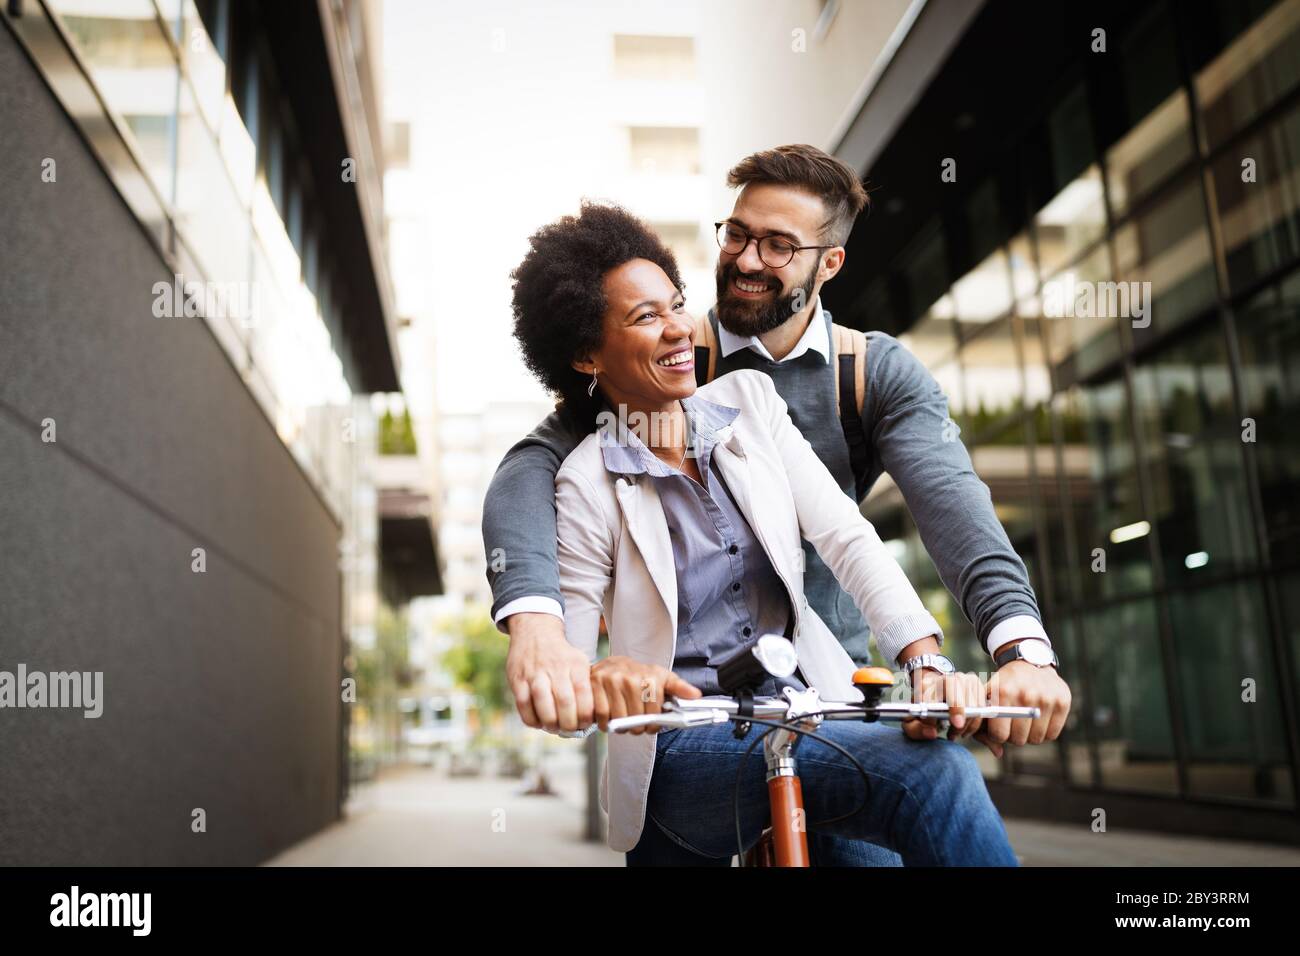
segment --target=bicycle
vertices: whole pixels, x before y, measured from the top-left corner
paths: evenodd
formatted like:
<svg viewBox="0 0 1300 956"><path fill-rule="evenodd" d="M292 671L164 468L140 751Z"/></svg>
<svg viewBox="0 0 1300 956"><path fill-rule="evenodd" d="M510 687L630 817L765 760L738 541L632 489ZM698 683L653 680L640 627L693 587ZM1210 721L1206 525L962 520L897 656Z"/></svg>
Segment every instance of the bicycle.
<svg viewBox="0 0 1300 956"><path fill-rule="evenodd" d="M687 699L668 696L660 713L613 718L607 723L609 733L624 733L638 727L655 726L665 729L688 729L731 721L736 724L732 735L741 740L755 723L770 728L751 742L738 767L733 803L737 840L737 855L742 866L809 867L810 863L804 820L802 786L796 768L796 749L804 737L812 737L844 755L858 770L868 791L871 784L865 770L850 752L833 741L815 733L824 719L870 721L935 717L944 722L955 710L969 718L1039 718L1040 708L983 706L950 708L948 702L909 702L881 701L885 691L894 685L894 676L887 667L862 667L853 672L852 683L863 695L863 701L822 701L816 688L782 690L785 700L775 697L755 697L752 691L769 677L788 678L797 669L797 656L791 641L780 635L768 634L742 649L718 668L719 684L730 695ZM744 849L739 806L742 773L750 753L759 741L763 742L771 822L751 849ZM854 816L867 805L866 792L861 805L851 813L815 824L821 827Z"/></svg>

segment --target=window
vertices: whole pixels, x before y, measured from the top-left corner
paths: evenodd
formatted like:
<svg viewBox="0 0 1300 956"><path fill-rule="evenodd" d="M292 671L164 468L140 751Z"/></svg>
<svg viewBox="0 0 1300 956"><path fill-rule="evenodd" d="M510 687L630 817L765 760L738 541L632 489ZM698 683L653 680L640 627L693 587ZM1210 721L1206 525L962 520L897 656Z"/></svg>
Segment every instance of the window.
<svg viewBox="0 0 1300 956"><path fill-rule="evenodd" d="M1247 424L1238 423L1243 431L1252 426L1254 441L1246 444L1247 453L1256 460L1261 503L1271 559L1275 562L1293 563L1300 554L1300 428L1295 427L1300 418L1300 273L1293 273L1282 284L1259 295L1237 313L1237 326L1241 365L1241 380Z"/></svg>
<svg viewBox="0 0 1300 956"><path fill-rule="evenodd" d="M1094 101L1106 104L1097 118L1108 134L1105 142L1112 144L1105 154L1112 213L1118 219L1193 157L1188 98L1182 86L1178 57L1178 38L1167 6L1154 3L1143 8L1142 20L1121 39L1116 69L1106 69L1095 76Z"/></svg>
<svg viewBox="0 0 1300 956"><path fill-rule="evenodd" d="M1228 286L1234 292L1239 292L1300 257L1300 107L1248 137L1218 159L1212 166L1212 178L1226 258ZM1245 182L1244 160L1253 160L1254 181Z"/></svg>
<svg viewBox="0 0 1300 956"><path fill-rule="evenodd" d="M1165 677L1161 662L1156 603L1150 598L1124 602L1082 615L1087 662L1094 695L1086 717L1091 721L1097 745L1102 785L1115 788L1174 793L1178 787Z"/></svg>
<svg viewBox="0 0 1300 956"><path fill-rule="evenodd" d="M1254 567L1256 555L1240 429L1236 419L1226 347L1217 320L1201 327L1196 333L1143 358L1133 376L1134 399L1151 485L1152 524L1157 527L1165 579L1171 584L1197 584L1208 578Z"/></svg>
<svg viewBox="0 0 1300 956"><path fill-rule="evenodd" d="M917 323L899 337L899 341L929 369L951 358L957 346L951 296L943 296L932 305Z"/></svg>
<svg viewBox="0 0 1300 956"><path fill-rule="evenodd" d="M410 123L406 121L394 121L387 124L385 128L384 149L384 161L387 169L404 169L409 168L410 156Z"/></svg>
<svg viewBox="0 0 1300 956"><path fill-rule="evenodd" d="M1042 274L1044 278L1051 276L1076 259L1087 248L1101 238L1105 230L1105 213L1102 201L1103 189L1099 168L1095 165L1089 167L1076 179L1068 184L1039 211L1034 219Z"/></svg>
<svg viewBox="0 0 1300 956"><path fill-rule="evenodd" d="M701 172L700 157L699 129L690 127L629 127L629 162L636 172L651 175L678 174L697 175Z"/></svg>
<svg viewBox="0 0 1300 956"><path fill-rule="evenodd" d="M949 290L950 282L945 239L937 216L925 227L904 256L901 269L909 300L910 316L920 316L924 310L932 308ZM947 299L948 311L945 318L951 321L954 316L951 299Z"/></svg>
<svg viewBox="0 0 1300 956"><path fill-rule="evenodd" d="M170 203L174 196L173 150L176 118L176 96L180 73L172 48L150 0L126 0L120 3L73 3L68 0L58 0L50 5L58 12L108 106L127 125L134 146L161 198Z"/></svg>
<svg viewBox="0 0 1300 956"><path fill-rule="evenodd" d="M1076 386L1056 398L1057 414L1064 422L1068 433L1065 459L1067 488L1073 515L1079 566L1077 581L1082 601L1147 591L1154 585L1147 538L1150 531L1148 516L1144 513L1124 383L1117 375L1085 386Z"/></svg>
<svg viewBox="0 0 1300 956"><path fill-rule="evenodd" d="M995 249L986 259L955 283L952 292L963 337L978 331L982 325L1007 314L1011 306L1011 291L1009 269L1006 253L1001 249Z"/></svg>
<svg viewBox="0 0 1300 956"><path fill-rule="evenodd" d="M1293 802L1293 791L1281 709L1281 676L1272 665L1262 590L1255 580L1204 589L1197 588L1174 594L1169 599L1171 625L1174 635L1186 735L1189 788L1195 794ZM1245 699L1247 677L1253 691L1253 701Z"/></svg>
<svg viewBox="0 0 1300 956"><path fill-rule="evenodd" d="M1148 313L1131 326L1143 336L1168 332L1215 304L1217 289L1199 174L1189 173L1178 186L1116 231L1114 240L1119 281L1127 284L1133 295L1141 295Z"/></svg>
<svg viewBox="0 0 1300 956"><path fill-rule="evenodd" d="M1107 366L1120 354L1120 343L1117 324L1120 301L1119 290L1112 285L1109 251L1104 243L1076 263L1044 283L1042 293L1043 325L1049 345L1049 353L1062 381L1071 382L1088 377ZM1126 289L1123 301L1131 308Z"/></svg>
<svg viewBox="0 0 1300 956"><path fill-rule="evenodd" d="M670 248L677 260L680 267L686 269L707 269L711 267L714 250L701 241L699 225L693 222L654 222L653 229Z"/></svg>
<svg viewBox="0 0 1300 956"><path fill-rule="evenodd" d="M1022 411L1024 407L1024 387L1012 324L1009 317L996 322L963 346L961 354L966 392L966 402L973 439L982 440L987 431L1010 416ZM1024 446L1025 436L1012 430L1004 436L1019 445Z"/></svg>
<svg viewBox="0 0 1300 956"><path fill-rule="evenodd" d="M1213 61L1196 76L1195 85L1203 116L1207 150L1214 150L1295 87L1300 80L1300 0L1283 0L1256 21Z"/></svg>
<svg viewBox="0 0 1300 956"><path fill-rule="evenodd" d="M623 35L614 35L614 72L619 79L651 80L655 81L692 79L695 75L695 43L691 36L679 36Z"/></svg>
<svg viewBox="0 0 1300 956"><path fill-rule="evenodd" d="M1106 157L1109 194L1113 216L1122 219L1134 205L1192 158L1193 153L1188 104L1185 92L1180 89L1171 95L1108 151Z"/></svg>

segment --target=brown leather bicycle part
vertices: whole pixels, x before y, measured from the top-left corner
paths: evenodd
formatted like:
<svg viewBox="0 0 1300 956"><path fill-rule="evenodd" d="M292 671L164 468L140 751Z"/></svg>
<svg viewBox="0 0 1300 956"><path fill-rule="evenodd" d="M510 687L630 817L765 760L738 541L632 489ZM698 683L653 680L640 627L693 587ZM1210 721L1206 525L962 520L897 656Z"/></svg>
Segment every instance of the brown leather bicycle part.
<svg viewBox="0 0 1300 956"><path fill-rule="evenodd" d="M756 844L746 851L743 860L743 865L749 867L775 867L775 857L770 828L765 828Z"/></svg>
<svg viewBox="0 0 1300 956"><path fill-rule="evenodd" d="M768 780L769 797L771 806L772 836L777 867L810 867L810 861L806 835L801 783L798 776L775 776Z"/></svg>

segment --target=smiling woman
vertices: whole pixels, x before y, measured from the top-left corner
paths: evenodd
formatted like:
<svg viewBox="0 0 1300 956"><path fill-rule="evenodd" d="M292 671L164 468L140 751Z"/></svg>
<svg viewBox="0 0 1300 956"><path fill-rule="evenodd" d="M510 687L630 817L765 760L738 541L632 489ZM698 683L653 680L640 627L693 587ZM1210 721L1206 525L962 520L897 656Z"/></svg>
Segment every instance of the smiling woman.
<svg viewBox="0 0 1300 956"><path fill-rule="evenodd" d="M529 369L562 400L561 409L580 432L593 430L596 416L606 403L626 402L631 392L643 397L680 397L694 387L689 318L685 316L682 281L674 255L646 224L615 204L583 202L578 216L566 216L538 230L529 240L529 252L512 274L514 331ZM629 385L615 396L606 392L609 374ZM609 333L617 333L617 345L610 348ZM590 390L594 377L601 390Z"/></svg>

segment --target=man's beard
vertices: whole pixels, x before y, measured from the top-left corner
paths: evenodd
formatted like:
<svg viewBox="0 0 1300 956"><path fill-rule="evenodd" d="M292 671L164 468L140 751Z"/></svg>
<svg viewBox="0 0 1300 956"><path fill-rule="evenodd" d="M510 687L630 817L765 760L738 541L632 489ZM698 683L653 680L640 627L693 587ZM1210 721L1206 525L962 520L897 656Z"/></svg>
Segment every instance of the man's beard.
<svg viewBox="0 0 1300 956"><path fill-rule="evenodd" d="M716 272L717 296L716 311L720 325L738 336L759 336L778 327L809 304L811 300L817 269L816 262L809 270L805 280L787 295L775 297L768 301L742 299L735 295L731 283L740 273L734 262L724 265L720 264ZM760 276L754 281L773 282L771 278Z"/></svg>

